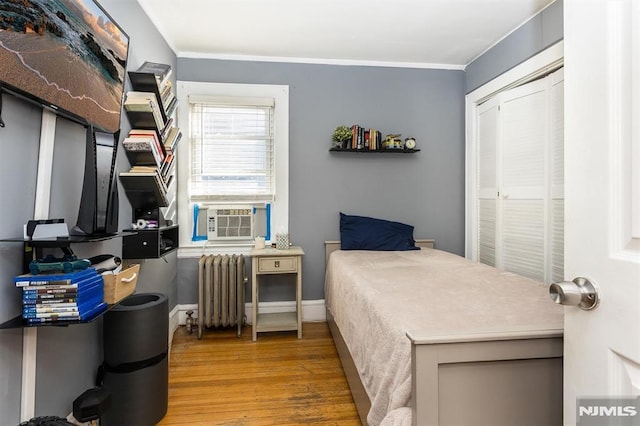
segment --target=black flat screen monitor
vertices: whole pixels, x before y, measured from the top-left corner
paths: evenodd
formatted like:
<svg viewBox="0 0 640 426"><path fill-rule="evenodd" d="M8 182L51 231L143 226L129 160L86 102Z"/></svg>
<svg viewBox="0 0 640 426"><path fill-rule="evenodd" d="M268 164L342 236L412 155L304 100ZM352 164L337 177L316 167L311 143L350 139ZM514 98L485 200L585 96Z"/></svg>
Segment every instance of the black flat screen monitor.
<svg viewBox="0 0 640 426"><path fill-rule="evenodd" d="M0 85L2 89L33 101L66 117L109 133L114 133L119 129L129 40L127 35L96 1L90 0L0 0Z"/></svg>

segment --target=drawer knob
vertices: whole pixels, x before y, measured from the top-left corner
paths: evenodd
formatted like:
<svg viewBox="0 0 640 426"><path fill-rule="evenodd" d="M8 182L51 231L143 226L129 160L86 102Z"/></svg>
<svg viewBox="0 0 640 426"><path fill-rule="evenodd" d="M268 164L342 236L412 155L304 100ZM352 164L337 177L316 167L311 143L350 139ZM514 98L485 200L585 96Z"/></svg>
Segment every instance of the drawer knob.
<svg viewBox="0 0 640 426"><path fill-rule="evenodd" d="M275 267L278 268L280 267L280 261L278 261L276 260L274 264Z"/></svg>

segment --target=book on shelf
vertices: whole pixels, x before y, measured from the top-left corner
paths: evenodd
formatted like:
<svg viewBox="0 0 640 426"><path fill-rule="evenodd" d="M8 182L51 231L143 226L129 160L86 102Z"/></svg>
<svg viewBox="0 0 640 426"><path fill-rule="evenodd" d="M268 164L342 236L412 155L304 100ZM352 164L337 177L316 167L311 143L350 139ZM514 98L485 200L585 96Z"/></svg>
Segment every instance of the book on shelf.
<svg viewBox="0 0 640 426"><path fill-rule="evenodd" d="M130 119L132 127L137 128L147 128L152 127L158 129L163 129L165 124L156 95L150 92L141 92L131 91L126 93L126 98L124 103L124 107ZM145 115L149 115L152 117L152 121Z"/></svg>
<svg viewBox="0 0 640 426"><path fill-rule="evenodd" d="M167 82L169 83L162 89L161 98L162 104L168 117L170 115L170 111L173 109L173 105L177 102L177 100L171 86L171 82Z"/></svg>
<svg viewBox="0 0 640 426"><path fill-rule="evenodd" d="M169 131L166 138L164 140L164 145L166 153L171 153L175 152L178 143L182 137L182 133L178 127L172 127Z"/></svg>
<svg viewBox="0 0 640 426"><path fill-rule="evenodd" d="M157 80L161 81L165 79L171 75L172 70L171 65L154 62L149 61L145 61L137 70L137 72L144 73L149 73L154 74Z"/></svg>
<svg viewBox="0 0 640 426"><path fill-rule="evenodd" d="M86 278L91 277L98 276L97 272L94 268L90 267L83 270L74 271L69 273L59 272L52 272L37 274L23 274L14 277L14 284L18 287L50 285L67 285L76 283Z"/></svg>
<svg viewBox="0 0 640 426"><path fill-rule="evenodd" d="M129 72L130 79L135 90L148 91L157 92L158 100L168 117L170 109L169 106L172 102L172 98L175 97L172 87L172 83L170 78L172 74L172 70L171 65L147 61L135 71Z"/></svg>
<svg viewBox="0 0 640 426"><path fill-rule="evenodd" d="M163 178L158 167L154 166L149 166L133 165L127 173L121 173L121 175L128 176L134 176L143 177L154 176L159 182L162 191L166 194L167 190L166 182Z"/></svg>
<svg viewBox="0 0 640 426"><path fill-rule="evenodd" d="M168 179L173 173L174 168L175 170L175 165L176 163L174 154L170 153L171 154L168 154L160 170L161 175L164 180L168 183Z"/></svg>
<svg viewBox="0 0 640 426"><path fill-rule="evenodd" d="M165 109L167 116L171 116L174 112L177 106L177 99L174 95L173 97L166 106Z"/></svg>
<svg viewBox="0 0 640 426"><path fill-rule="evenodd" d="M132 129L127 137L122 142L126 151L131 152L150 152L152 155L156 165L159 166L163 163L165 156L164 152L156 131L147 129Z"/></svg>
<svg viewBox="0 0 640 426"><path fill-rule="evenodd" d="M173 125L174 120L173 117L169 117L166 122L165 126L160 133L160 140L164 143L166 140L171 130L174 126Z"/></svg>
<svg viewBox="0 0 640 426"><path fill-rule="evenodd" d="M351 127L352 133L352 137L346 148L352 150L368 150L373 151L382 149L382 133L379 131L372 128L365 128L358 125L354 125Z"/></svg>

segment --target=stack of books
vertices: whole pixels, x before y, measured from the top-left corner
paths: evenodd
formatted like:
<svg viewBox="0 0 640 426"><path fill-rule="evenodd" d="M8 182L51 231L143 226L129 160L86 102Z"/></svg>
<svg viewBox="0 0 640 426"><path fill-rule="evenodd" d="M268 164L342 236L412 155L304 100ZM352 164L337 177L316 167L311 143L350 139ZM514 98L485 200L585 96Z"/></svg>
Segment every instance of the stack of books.
<svg viewBox="0 0 640 426"><path fill-rule="evenodd" d="M142 164L151 164L155 163L156 167L161 167L165 160L165 154L160 140L156 131L151 129L132 129L127 136L122 142L123 146L127 152L134 153L151 153L153 160L146 158L142 158L142 161L137 161Z"/></svg>
<svg viewBox="0 0 640 426"><path fill-rule="evenodd" d="M352 139L349 148L353 150L378 150L386 148L383 144L382 134L380 131L373 129L367 129L356 124L351 127L352 133Z"/></svg>
<svg viewBox="0 0 640 426"><path fill-rule="evenodd" d="M91 319L106 310L108 306L104 301L104 283L102 275L98 274L94 267L68 273L27 274L16 276L14 282L16 286L22 288L22 317L28 324L37 324L70 321L81 321Z"/></svg>
<svg viewBox="0 0 640 426"><path fill-rule="evenodd" d="M131 121L133 116L132 128L149 128L164 129L165 123L158 101L154 93L147 92L129 91L126 96L124 107Z"/></svg>
<svg viewBox="0 0 640 426"><path fill-rule="evenodd" d="M123 172L119 174L120 180L125 189L130 200L134 206L165 206L170 205L167 196L168 186L159 169L155 166L134 165L128 172Z"/></svg>
<svg viewBox="0 0 640 426"><path fill-rule="evenodd" d="M133 91L127 93L124 106L132 128L129 135L123 142L127 157L132 167L127 171L119 174L120 181L132 206L136 209L145 209L174 206L162 212L167 220L174 220L175 213L175 195L176 191L175 178L177 145L183 135L177 127L174 115L177 105L177 100L171 80L172 70L171 65L146 61L137 70L128 72ZM143 142L143 133L153 133L147 135ZM155 149L153 143L160 148Z"/></svg>
<svg viewBox="0 0 640 426"><path fill-rule="evenodd" d="M138 69L137 71L129 74L153 74L157 85L161 100L167 116L171 116L177 103L170 78L172 73L172 69L170 65L160 63L145 61Z"/></svg>
<svg viewBox="0 0 640 426"><path fill-rule="evenodd" d="M182 134L178 127L171 127L168 131L166 137L163 138L164 142L164 147L167 155L175 153L176 147L181 138Z"/></svg>

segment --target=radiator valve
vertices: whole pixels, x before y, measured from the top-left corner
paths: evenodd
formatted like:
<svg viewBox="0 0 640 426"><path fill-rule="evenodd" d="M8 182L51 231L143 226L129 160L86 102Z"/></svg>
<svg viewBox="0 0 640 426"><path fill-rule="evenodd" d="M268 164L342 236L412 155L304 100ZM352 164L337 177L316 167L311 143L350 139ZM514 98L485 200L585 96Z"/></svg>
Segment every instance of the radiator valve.
<svg viewBox="0 0 640 426"><path fill-rule="evenodd" d="M192 316L194 312L192 311L194 310L190 310L186 312L187 317L185 322L186 328L188 333L191 334L193 330L193 328L196 324L196 320Z"/></svg>

